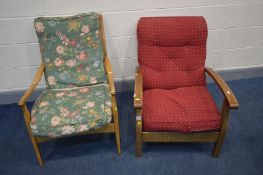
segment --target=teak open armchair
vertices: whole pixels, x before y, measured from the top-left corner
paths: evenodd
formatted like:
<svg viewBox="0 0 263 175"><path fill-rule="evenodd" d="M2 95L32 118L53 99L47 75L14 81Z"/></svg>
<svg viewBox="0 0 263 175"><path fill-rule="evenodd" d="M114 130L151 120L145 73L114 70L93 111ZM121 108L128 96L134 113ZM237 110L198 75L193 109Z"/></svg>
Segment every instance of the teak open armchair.
<svg viewBox="0 0 263 175"><path fill-rule="evenodd" d="M29 136L32 142L37 159L41 167L44 163L39 148L38 143L68 136L77 135L101 133L113 133L116 135L117 149L119 154L121 153L120 140L120 135L117 106L111 65L106 52L106 48L102 15L95 13L83 14L67 17L55 17L39 18L35 19L35 28L39 40L42 59L42 63L38 69L34 79L31 85L20 100L19 105L23 112L25 121ZM45 75L47 89L43 91L35 103L31 113L30 113L25 103L37 86L43 74Z"/></svg>
<svg viewBox="0 0 263 175"><path fill-rule="evenodd" d="M202 17L144 17L139 20L137 28L138 50L138 57L139 67L136 68L135 81L134 107L136 111L136 156L142 156L142 142L215 142L213 153L214 158L219 156L220 152L228 126L229 116L229 110L234 109L239 107L238 101L229 87L221 77L211 69L205 67L207 32L206 20ZM221 114L218 110L206 86L205 72L212 77L220 89L224 97Z"/></svg>

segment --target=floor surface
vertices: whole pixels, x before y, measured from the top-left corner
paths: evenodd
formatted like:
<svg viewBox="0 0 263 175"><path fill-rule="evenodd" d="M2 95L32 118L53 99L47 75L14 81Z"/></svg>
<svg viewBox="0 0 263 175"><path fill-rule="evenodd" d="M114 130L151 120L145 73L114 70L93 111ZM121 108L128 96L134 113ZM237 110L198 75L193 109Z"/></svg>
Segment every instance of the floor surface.
<svg viewBox="0 0 263 175"><path fill-rule="evenodd" d="M228 175L243 175L247 174L256 175L263 175L263 78L257 78L245 80L231 81L228 83L235 93L240 103L240 109L231 112L231 118L229 128L221 154L219 158L212 158L211 153L213 146L211 143L148 143L143 145L143 155L140 159L135 157L135 116L133 108L133 96L132 92L117 93L117 99L120 117L122 154L119 156L116 151L115 138L113 135L94 135L73 137L55 141L42 143L41 148L45 166L43 167L38 166L31 142L28 137L22 114L20 110L16 104L6 105L0 106L0 174L23 174L30 175L47 174L52 175L61 174L65 175L70 174L94 174L98 175L102 174L113 175L119 174L124 175L130 175L177 174L182 175L186 174L190 175L217 175L221 174ZM218 90L214 84L209 84L209 88L217 103L222 99ZM32 106L31 102L28 106Z"/></svg>

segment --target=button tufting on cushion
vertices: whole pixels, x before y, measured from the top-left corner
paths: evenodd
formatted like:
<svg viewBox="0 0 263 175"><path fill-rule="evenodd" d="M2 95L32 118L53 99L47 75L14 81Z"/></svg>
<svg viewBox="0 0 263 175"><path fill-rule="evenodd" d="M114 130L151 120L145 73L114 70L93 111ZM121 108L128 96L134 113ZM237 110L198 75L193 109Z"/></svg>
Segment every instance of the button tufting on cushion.
<svg viewBox="0 0 263 175"><path fill-rule="evenodd" d="M206 44L207 38L207 25L204 17L144 17L139 20L137 29L138 47L138 58L139 64L142 70L143 84L144 93L143 94L143 105L142 107L143 131L175 131L188 132L214 130L219 130L222 121L217 108L206 86L205 75Z"/></svg>
<svg viewBox="0 0 263 175"><path fill-rule="evenodd" d="M207 27L206 23L203 17L146 17L140 19L137 29L138 47L138 60L142 69L143 77L143 85L144 89L151 89L155 88L168 89L172 89L180 87L193 86L201 86L205 85L205 78L204 69L206 53Z"/></svg>

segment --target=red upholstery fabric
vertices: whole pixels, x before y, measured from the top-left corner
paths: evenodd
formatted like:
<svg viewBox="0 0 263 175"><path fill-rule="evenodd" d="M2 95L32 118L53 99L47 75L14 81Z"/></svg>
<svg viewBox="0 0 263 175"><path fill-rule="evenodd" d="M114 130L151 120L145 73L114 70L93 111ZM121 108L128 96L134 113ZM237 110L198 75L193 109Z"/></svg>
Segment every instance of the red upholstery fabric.
<svg viewBox="0 0 263 175"><path fill-rule="evenodd" d="M143 118L143 131L177 131L188 132L214 130L220 129L221 123L221 117L213 100L206 87L204 67L205 66L207 31L207 26L204 17L146 17L140 19L137 27L138 49L138 56L139 64L142 70L144 91L142 112Z"/></svg>
<svg viewBox="0 0 263 175"><path fill-rule="evenodd" d="M204 17L146 17L140 19L137 28L138 50L138 57L139 65L141 66L143 75L143 85L144 89L152 89L156 88L165 89L172 89L189 86L201 86L205 85L205 78L204 69L206 53L207 27Z"/></svg>
<svg viewBox="0 0 263 175"><path fill-rule="evenodd" d="M206 87L202 86L197 86L193 87L186 87L170 90L153 89L144 91L143 98L143 131L173 131L192 132L197 131L216 130L220 128L221 124L221 117L213 100Z"/></svg>

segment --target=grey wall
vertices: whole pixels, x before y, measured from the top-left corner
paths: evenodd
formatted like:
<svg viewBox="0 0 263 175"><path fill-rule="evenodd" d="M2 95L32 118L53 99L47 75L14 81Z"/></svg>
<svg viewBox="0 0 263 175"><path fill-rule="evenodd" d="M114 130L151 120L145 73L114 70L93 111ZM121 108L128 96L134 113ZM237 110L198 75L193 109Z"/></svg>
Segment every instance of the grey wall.
<svg viewBox="0 0 263 175"><path fill-rule="evenodd" d="M192 15L201 15L205 17L207 21L209 29L208 47L207 60L206 65L220 71L226 71L259 68L263 68L263 0L158 0L63 0L25 0L21 1L13 0L0 0L0 7L0 94L22 91L28 87L32 79L37 67L40 63L40 55L37 40L33 26L33 19L39 16L53 16L70 15L78 13L94 11L101 12L104 17L107 43L115 80L119 82L123 80L132 80L137 61L136 27L138 19L143 16ZM42 81L39 87L44 87L44 82Z"/></svg>

